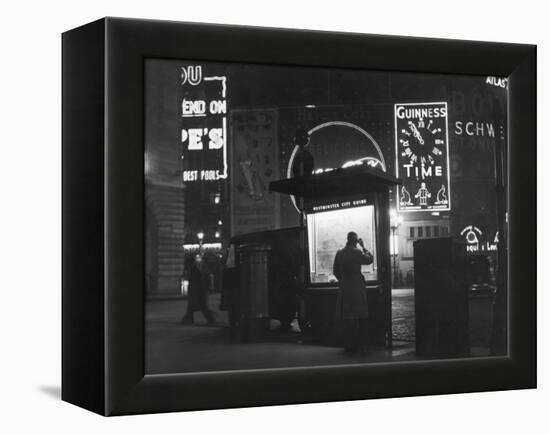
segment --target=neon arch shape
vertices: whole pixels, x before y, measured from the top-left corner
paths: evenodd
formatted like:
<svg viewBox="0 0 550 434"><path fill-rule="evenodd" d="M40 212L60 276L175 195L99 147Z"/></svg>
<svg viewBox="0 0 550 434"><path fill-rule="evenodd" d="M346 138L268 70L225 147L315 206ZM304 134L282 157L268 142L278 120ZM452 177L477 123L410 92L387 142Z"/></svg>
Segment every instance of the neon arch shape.
<svg viewBox="0 0 550 434"><path fill-rule="evenodd" d="M308 136L319 130L326 127L333 126L343 126L352 128L358 131L366 137L373 145L378 153L382 167L383 172L387 171L385 160L380 148L378 144L374 138L365 130L355 124L343 121L330 121L318 125L314 127L308 131ZM295 146L291 154L288 165L286 177L290 178L292 174L292 165L297 152L299 148L298 146ZM297 206L295 198L292 194L291 196L291 200L296 210L300 212Z"/></svg>

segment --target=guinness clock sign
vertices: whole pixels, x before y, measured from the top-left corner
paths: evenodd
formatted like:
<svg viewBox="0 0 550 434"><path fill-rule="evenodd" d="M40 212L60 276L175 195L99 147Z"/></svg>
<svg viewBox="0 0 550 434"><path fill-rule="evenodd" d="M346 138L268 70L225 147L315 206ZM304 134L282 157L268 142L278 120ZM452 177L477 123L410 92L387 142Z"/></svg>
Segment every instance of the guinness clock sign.
<svg viewBox="0 0 550 434"><path fill-rule="evenodd" d="M413 103L395 104L396 175L404 181L397 191L397 202L399 211L446 211L450 209L449 161L448 144L448 111L446 102L436 102L432 103Z"/></svg>

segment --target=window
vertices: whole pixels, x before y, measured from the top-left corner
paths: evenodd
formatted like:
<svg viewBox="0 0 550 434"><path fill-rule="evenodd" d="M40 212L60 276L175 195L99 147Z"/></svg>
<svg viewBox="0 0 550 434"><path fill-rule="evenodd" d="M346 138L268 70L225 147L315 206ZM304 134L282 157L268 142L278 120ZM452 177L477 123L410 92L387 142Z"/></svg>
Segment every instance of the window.
<svg viewBox="0 0 550 434"><path fill-rule="evenodd" d="M410 230L409 236L410 238L414 238L415 234L414 235L415 230L414 232L414 227L410 226L412 227L409 227L409 232Z"/></svg>
<svg viewBox="0 0 550 434"><path fill-rule="evenodd" d="M413 258L414 256L414 249L413 244L414 240L407 240L404 247L405 248L402 257L405 258Z"/></svg>
<svg viewBox="0 0 550 434"><path fill-rule="evenodd" d="M425 229L421 226L417 228L418 233L418 237L421 238L425 235L423 235L423 229Z"/></svg>
<svg viewBox="0 0 550 434"><path fill-rule="evenodd" d="M434 231L434 237L439 237L439 226L435 226L433 227Z"/></svg>
<svg viewBox="0 0 550 434"><path fill-rule="evenodd" d="M430 237L432 236L431 233L431 226L428 226L424 229L426 229L426 237Z"/></svg>
<svg viewBox="0 0 550 434"><path fill-rule="evenodd" d="M363 239L365 248L373 254L374 264L361 266L361 272L367 281L377 279L376 233L375 229L374 206L369 205L357 207L320 212L308 215L308 240L311 283L328 283L336 281L333 271L334 259L337 251L345 246L347 233L352 229Z"/></svg>

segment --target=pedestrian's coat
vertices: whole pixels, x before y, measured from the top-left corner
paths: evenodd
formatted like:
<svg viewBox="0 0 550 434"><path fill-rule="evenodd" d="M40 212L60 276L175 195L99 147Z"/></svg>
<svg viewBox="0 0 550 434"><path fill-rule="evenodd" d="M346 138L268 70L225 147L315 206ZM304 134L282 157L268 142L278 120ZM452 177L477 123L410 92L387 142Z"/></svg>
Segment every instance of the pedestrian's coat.
<svg viewBox="0 0 550 434"><path fill-rule="evenodd" d="M363 253L359 248L348 245L337 252L334 263L333 272L339 282L340 290L338 296L336 318L338 320L344 320L363 319L368 317L368 304L364 277L361 271L361 266L372 264L373 258L370 253Z"/></svg>
<svg viewBox="0 0 550 434"><path fill-rule="evenodd" d="M207 302L206 302L209 285L209 275L201 270L194 264L193 264L188 272L189 287L188 294L189 311L193 312L205 309Z"/></svg>

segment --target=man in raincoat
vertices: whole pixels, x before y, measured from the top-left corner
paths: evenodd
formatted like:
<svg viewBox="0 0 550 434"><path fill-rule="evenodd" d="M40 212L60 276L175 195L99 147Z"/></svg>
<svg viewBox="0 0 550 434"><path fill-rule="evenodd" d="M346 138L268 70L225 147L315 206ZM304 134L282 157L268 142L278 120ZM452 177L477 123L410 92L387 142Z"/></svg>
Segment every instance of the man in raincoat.
<svg viewBox="0 0 550 434"><path fill-rule="evenodd" d="M333 272L339 282L340 291L338 296L336 318L342 321L344 326L346 352L361 353L367 353L368 307L364 276L361 272L361 266L372 264L373 260L372 254L365 249L362 241L355 232L349 232L347 236L347 242L345 247L337 252L334 262Z"/></svg>

